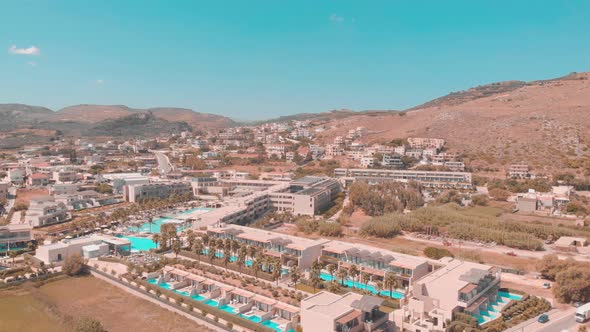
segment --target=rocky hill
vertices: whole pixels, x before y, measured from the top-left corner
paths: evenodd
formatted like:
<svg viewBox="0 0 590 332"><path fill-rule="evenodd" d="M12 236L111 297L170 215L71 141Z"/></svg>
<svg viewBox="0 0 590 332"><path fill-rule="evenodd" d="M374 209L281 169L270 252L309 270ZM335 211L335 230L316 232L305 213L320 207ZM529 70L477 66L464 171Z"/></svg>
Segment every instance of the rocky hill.
<svg viewBox="0 0 590 332"><path fill-rule="evenodd" d="M164 107L145 109L136 109L121 105L91 105L85 104L66 107L54 113L50 120L58 122L63 121L68 121L88 123L95 123L111 119L115 119L129 116L134 114L150 112L157 118L173 122L179 121L188 123L194 128L222 128L231 126L235 124L232 120L226 117L212 114L199 113L189 109Z"/></svg>
<svg viewBox="0 0 590 332"><path fill-rule="evenodd" d="M158 118L151 111L147 111L116 118L104 120L87 129L85 135L92 136L114 136L123 137L152 136L153 133L164 134L178 133L184 131L190 131L191 127L185 122L177 121L173 122Z"/></svg>
<svg viewBox="0 0 590 332"><path fill-rule="evenodd" d="M450 147L464 152L472 165L502 169L512 162L528 162L539 172L549 172L562 171L566 168L583 175L590 167L590 73L575 73L558 79L530 82L506 82L488 85L448 95L404 112L394 112L363 114L354 114L343 119L330 120L325 123L327 130L322 133L322 141L328 141L339 135L345 134L349 129L361 126L368 128L370 133L364 140L368 142L386 142L396 138L403 138L411 136L439 137L447 139Z"/></svg>
<svg viewBox="0 0 590 332"><path fill-rule="evenodd" d="M50 109L42 107L19 104L0 104L0 130L11 130L22 125L28 125L43 121L52 115L54 113Z"/></svg>

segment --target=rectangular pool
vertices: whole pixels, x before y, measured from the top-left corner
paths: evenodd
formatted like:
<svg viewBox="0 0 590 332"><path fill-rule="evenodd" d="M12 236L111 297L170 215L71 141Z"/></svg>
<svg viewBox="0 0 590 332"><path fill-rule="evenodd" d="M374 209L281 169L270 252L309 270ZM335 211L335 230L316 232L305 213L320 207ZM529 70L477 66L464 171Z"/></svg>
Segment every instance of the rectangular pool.
<svg viewBox="0 0 590 332"><path fill-rule="evenodd" d="M345 286L349 288L353 288L370 291L373 294L377 294L377 291L373 285L367 285L347 279L343 281ZM405 294L395 291L391 295L389 290L380 290L379 295L397 299L403 299ZM325 281L330 281L335 280L342 284L341 281L327 273L320 273L320 278Z"/></svg>

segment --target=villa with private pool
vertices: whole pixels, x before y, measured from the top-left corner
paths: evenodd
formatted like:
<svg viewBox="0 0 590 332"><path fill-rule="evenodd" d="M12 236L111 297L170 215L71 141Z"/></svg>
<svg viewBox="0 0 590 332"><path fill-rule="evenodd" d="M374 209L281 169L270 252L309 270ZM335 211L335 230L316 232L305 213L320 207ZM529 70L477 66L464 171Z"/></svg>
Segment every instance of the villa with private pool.
<svg viewBox="0 0 590 332"><path fill-rule="evenodd" d="M289 332L294 330L299 323L299 308L246 290L223 283L211 280L182 269L171 266L166 266L160 272L150 273L148 277L148 282L205 304L215 308L270 328L278 332Z"/></svg>
<svg viewBox="0 0 590 332"><path fill-rule="evenodd" d="M407 331L445 331L445 321L453 319L453 314L459 312L469 314L478 320L479 326L501 317L501 310L511 301L517 301L521 299L521 295L511 293L500 289L501 275L500 268L446 257L440 260L440 267L412 284L409 290L407 300L400 310L396 310L395 315L396 326Z"/></svg>

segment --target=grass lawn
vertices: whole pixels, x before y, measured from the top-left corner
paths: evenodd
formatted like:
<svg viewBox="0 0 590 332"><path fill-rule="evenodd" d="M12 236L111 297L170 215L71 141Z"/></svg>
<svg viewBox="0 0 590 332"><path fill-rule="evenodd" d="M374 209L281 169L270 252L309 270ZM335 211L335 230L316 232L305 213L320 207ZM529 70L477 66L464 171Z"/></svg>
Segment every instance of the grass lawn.
<svg viewBox="0 0 590 332"><path fill-rule="evenodd" d="M320 289L315 289L315 292L313 287L303 284L300 283L295 285L295 289L303 291L309 293L314 294L320 292Z"/></svg>
<svg viewBox="0 0 590 332"><path fill-rule="evenodd" d="M88 277L68 278L49 283L39 288L35 288L30 284L20 287L15 290L0 291L0 332L17 331L21 332L36 331L73 331L78 320L84 317L89 317L99 320L109 332L124 331L172 331L176 332L187 331L211 331L188 319L128 293L99 279L89 276Z"/></svg>

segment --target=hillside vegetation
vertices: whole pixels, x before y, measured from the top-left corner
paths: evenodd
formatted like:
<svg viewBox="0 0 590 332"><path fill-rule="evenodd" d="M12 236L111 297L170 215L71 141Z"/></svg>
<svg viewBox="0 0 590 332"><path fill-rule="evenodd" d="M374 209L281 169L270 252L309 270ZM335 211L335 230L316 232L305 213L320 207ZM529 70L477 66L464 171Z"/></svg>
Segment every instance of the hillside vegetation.
<svg viewBox="0 0 590 332"><path fill-rule="evenodd" d="M501 220L496 216L474 213L472 209L466 208L461 208L454 204L450 204L442 206L422 208L408 214L393 213L374 218L362 226L360 232L365 235L380 237L390 237L403 231L444 236L456 239L486 243L493 243L519 249L534 250L543 250L543 241L549 238L558 238L562 236L582 236L590 239L590 230L538 222L527 222L508 220Z"/></svg>

